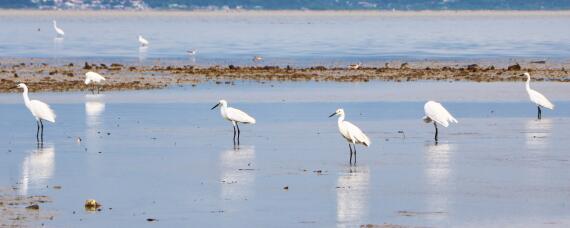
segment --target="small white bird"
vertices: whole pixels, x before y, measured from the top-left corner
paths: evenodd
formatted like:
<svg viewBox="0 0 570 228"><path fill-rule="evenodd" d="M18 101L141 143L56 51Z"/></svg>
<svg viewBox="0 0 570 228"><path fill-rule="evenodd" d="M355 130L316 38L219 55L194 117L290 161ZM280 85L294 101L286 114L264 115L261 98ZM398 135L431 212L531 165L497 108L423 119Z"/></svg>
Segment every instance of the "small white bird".
<svg viewBox="0 0 570 228"><path fill-rule="evenodd" d="M356 64L351 64L347 67L350 69L351 69L355 70L360 68L362 64L360 62Z"/></svg>
<svg viewBox="0 0 570 228"><path fill-rule="evenodd" d="M348 142L350 151L350 164L352 164L352 156L354 152L354 164L356 164L356 144L362 144L368 147L371 143L369 138L356 126L348 121L344 121L345 117L345 113L343 109L337 109L336 112L330 115L329 118L338 115L338 127L341 134ZM351 148L351 143L353 145ZM353 149L352 147L354 147L354 151Z"/></svg>
<svg viewBox="0 0 570 228"><path fill-rule="evenodd" d="M250 124L255 124L256 120L252 117L250 116L246 113L238 109L232 108L233 107L228 107L228 105L227 101L222 99L213 107L210 109L212 110L219 106L221 106L220 111L222 117L227 120L232 122L232 124L234 128L234 138L233 136L234 146L236 143L236 127L237 129L237 145L241 144L240 143L240 130L238 125L239 123Z"/></svg>
<svg viewBox="0 0 570 228"><path fill-rule="evenodd" d="M192 56L197 54L197 50L195 49L190 49L192 50L187 50L187 54Z"/></svg>
<svg viewBox="0 0 570 228"><path fill-rule="evenodd" d="M438 123L444 127L448 127L450 123L458 123L458 122L440 103L433 101L428 101L424 106L425 115L423 118L424 122L429 123L433 121L434 121L435 133L435 140L437 144L438 138L438 130L437 125Z"/></svg>
<svg viewBox="0 0 570 228"><path fill-rule="evenodd" d="M255 57L251 60L254 62L259 62L263 60L264 59L260 56L253 56Z"/></svg>
<svg viewBox="0 0 570 228"><path fill-rule="evenodd" d="M541 107L547 108L553 110L555 106L554 104L549 101L546 97L537 91L530 88L530 82L531 78L529 73L526 71L523 75L527 77L526 86L526 90L528 94L531 101L537 105L538 109L538 119L541 119Z"/></svg>
<svg viewBox="0 0 570 228"><path fill-rule="evenodd" d="M62 37L66 34L64 32L61 28L57 27L57 23L56 20L53 20L53 25L54 29L57 34L58 37Z"/></svg>
<svg viewBox="0 0 570 228"><path fill-rule="evenodd" d="M147 40L140 35L138 36L138 40L141 46L144 47L148 46L149 43L148 40Z"/></svg>
<svg viewBox="0 0 570 228"><path fill-rule="evenodd" d="M30 111L35 118L37 123L37 132L36 136L38 143L43 142L43 128L44 130L42 119L50 122L55 123L56 116L53 110L49 106L49 105L45 103L38 100L30 100L28 94L28 87L24 83L20 83L17 87L23 90L23 98L26 106ZM40 135L40 127L41 129L41 138Z"/></svg>
<svg viewBox="0 0 570 228"><path fill-rule="evenodd" d="M86 85L93 84L92 92L94 95L95 85L96 84L100 84L101 82L106 80L104 77L99 74L95 72L90 71L85 74L86 77L85 82ZM100 91L100 87L98 86L97 86L97 91L98 95Z"/></svg>

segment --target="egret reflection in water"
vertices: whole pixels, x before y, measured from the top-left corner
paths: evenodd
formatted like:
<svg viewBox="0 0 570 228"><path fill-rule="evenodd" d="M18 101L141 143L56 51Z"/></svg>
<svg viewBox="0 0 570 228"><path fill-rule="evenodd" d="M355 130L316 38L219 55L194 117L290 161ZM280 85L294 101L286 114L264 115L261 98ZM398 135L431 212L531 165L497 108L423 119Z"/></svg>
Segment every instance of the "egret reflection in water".
<svg viewBox="0 0 570 228"><path fill-rule="evenodd" d="M255 174L253 168L255 157L255 146L241 146L234 149L229 149L222 152L220 156L221 182L222 183L221 190L221 199L250 199L253 195L252 189L255 181Z"/></svg>
<svg viewBox="0 0 570 228"><path fill-rule="evenodd" d="M30 188L41 188L45 187L54 174L55 164L55 150L53 145L47 145L43 147L39 146L35 149L31 150L28 154L24 159L22 163L22 170L20 194L27 195Z"/></svg>
<svg viewBox="0 0 570 228"><path fill-rule="evenodd" d="M457 149L457 145L455 144L439 143L441 144L430 144L426 146L426 152L424 153L424 157L426 166L424 171L427 187L429 194L426 198L427 210L426 212L438 216L430 216L431 219L443 220L447 219L447 212L449 211L450 195L450 182L452 182L453 174L453 170L452 166L453 162L453 156Z"/></svg>
<svg viewBox="0 0 570 228"><path fill-rule="evenodd" d="M369 207L368 203L369 199L370 173L369 167L365 166L354 166L350 167L347 167L345 171L341 173L337 179L337 221L338 227L353 227L360 224L361 222L366 220L369 212Z"/></svg>
<svg viewBox="0 0 570 228"><path fill-rule="evenodd" d="M538 149L537 151L544 151L539 149L544 149L548 147L549 143L549 138L552 130L553 124L553 119L543 119L539 120L533 119L528 119L525 124L525 136L526 140L525 141L527 148L531 150Z"/></svg>
<svg viewBox="0 0 570 228"><path fill-rule="evenodd" d="M140 46L138 49L138 55L139 63L140 63L144 62L147 58L148 54L148 46Z"/></svg>
<svg viewBox="0 0 570 228"><path fill-rule="evenodd" d="M95 126L100 125L100 118L102 114L103 114L105 110L105 106L104 95L98 94L94 94L96 95L88 94L90 95L86 95L85 108L86 118L86 122L87 126L91 127Z"/></svg>

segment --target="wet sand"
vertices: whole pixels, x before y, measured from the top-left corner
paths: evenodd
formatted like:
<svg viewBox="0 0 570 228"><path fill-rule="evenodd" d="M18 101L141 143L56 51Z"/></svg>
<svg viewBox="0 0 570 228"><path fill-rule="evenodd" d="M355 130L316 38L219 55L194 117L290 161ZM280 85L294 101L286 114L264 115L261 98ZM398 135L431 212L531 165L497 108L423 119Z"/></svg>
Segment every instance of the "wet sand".
<svg viewBox="0 0 570 228"><path fill-rule="evenodd" d="M194 85L206 82L213 82L217 84L233 84L237 81L254 81L262 83L273 81L349 82L392 81L398 82L431 80L436 81L468 81L481 82L522 81L526 78L519 76L525 72L531 72L534 81L570 82L568 70L570 64L563 61L552 63L540 60L509 64L494 64L484 61L479 63L465 62L442 62L430 61L408 62L389 62L382 64L365 64L358 69L350 69L346 67L314 66L310 67L266 66L247 65L243 66L200 66L172 64L143 65L119 63L99 63L81 62L53 65L39 59L4 59L0 64L0 92L18 92L14 85L21 82L28 84L31 91L80 91L92 89L83 83L84 75L87 71L97 71L109 79L101 87L103 91L118 90L133 90L163 88L174 85Z"/></svg>

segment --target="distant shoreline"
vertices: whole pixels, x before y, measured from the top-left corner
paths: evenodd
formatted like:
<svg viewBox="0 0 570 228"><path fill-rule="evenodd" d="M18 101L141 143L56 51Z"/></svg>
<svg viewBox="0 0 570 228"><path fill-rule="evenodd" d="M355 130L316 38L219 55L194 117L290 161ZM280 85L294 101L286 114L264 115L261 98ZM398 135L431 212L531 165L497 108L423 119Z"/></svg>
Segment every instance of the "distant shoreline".
<svg viewBox="0 0 570 228"><path fill-rule="evenodd" d="M85 16L127 16L148 15L161 16L159 15L170 16L267 16L281 16L285 15L290 16L393 16L398 17L421 16L434 16L438 17L447 16L530 16L570 16L570 10L533 10L529 11L519 10L431 10L409 11L373 10L218 10L214 11L210 10L158 10L154 9L144 10L51 10L29 9L0 9L0 17L5 16L76 16L80 15Z"/></svg>

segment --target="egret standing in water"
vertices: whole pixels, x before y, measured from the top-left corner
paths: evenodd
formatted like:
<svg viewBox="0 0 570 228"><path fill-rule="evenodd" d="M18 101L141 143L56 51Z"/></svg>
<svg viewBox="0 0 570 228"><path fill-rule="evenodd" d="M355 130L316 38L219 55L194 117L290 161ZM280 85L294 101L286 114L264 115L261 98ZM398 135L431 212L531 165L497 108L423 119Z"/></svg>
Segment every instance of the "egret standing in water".
<svg viewBox="0 0 570 228"><path fill-rule="evenodd" d="M240 143L240 134L239 123L250 124L255 124L256 120L252 117L250 116L246 113L238 109L232 108L233 107L228 107L228 105L227 101L222 99L213 107L210 109L212 110L219 106L221 106L220 111L222 117L227 120L232 122L234 133L233 140L235 146L235 144L239 145ZM236 128L237 130L237 142L236 139Z"/></svg>
<svg viewBox="0 0 570 228"><path fill-rule="evenodd" d="M368 147L371 143L369 139L358 127L353 124L349 122L344 120L345 118L345 113L343 109L337 109L336 112L330 115L329 118L338 115L338 127L341 134L348 142L349 146L350 154L350 159L349 163L352 164L352 157L354 152L354 164L356 164L356 144L362 144ZM352 143L352 148L351 146Z"/></svg>
<svg viewBox="0 0 570 228"><path fill-rule="evenodd" d="M86 85L93 84L92 93L94 94L95 89L96 85L94 84L100 84L101 82L106 80L104 77L99 74L95 72L90 71L85 74L86 77L85 82ZM98 95L100 91L100 87L98 86L97 86L97 91Z"/></svg>
<svg viewBox="0 0 570 228"><path fill-rule="evenodd" d="M433 121L434 122L435 132L435 138L436 144L438 141L438 130L437 125L438 123L444 127L448 127L450 123L458 123L458 122L440 103L433 101L428 101L424 106L425 115L427 115L423 117L424 122L429 123Z"/></svg>
<svg viewBox="0 0 570 228"><path fill-rule="evenodd" d="M530 82L531 78L529 73L525 72L523 75L527 77L526 86L526 90L528 94L531 101L537 105L538 109L538 113L537 117L540 121L541 117L541 107L547 108L553 110L555 106L543 95L537 91L530 88Z"/></svg>
<svg viewBox="0 0 570 228"><path fill-rule="evenodd" d="M138 36L138 40L139 42L141 47L147 47L149 43L148 40L147 40L140 35Z"/></svg>
<svg viewBox="0 0 570 228"><path fill-rule="evenodd" d="M53 20L53 25L55 32L56 32L58 37L63 37L65 34L63 30L57 26L57 24L56 20Z"/></svg>
<svg viewBox="0 0 570 228"><path fill-rule="evenodd" d="M56 116L53 110L49 106L49 105L45 103L38 100L30 100L28 94L28 87L24 83L20 83L17 87L23 90L23 98L26 106L30 111L35 118L37 123L37 132L36 137L38 142L43 142L43 128L44 130L42 119L50 122L55 123ZM40 135L40 127L41 129L41 138Z"/></svg>

